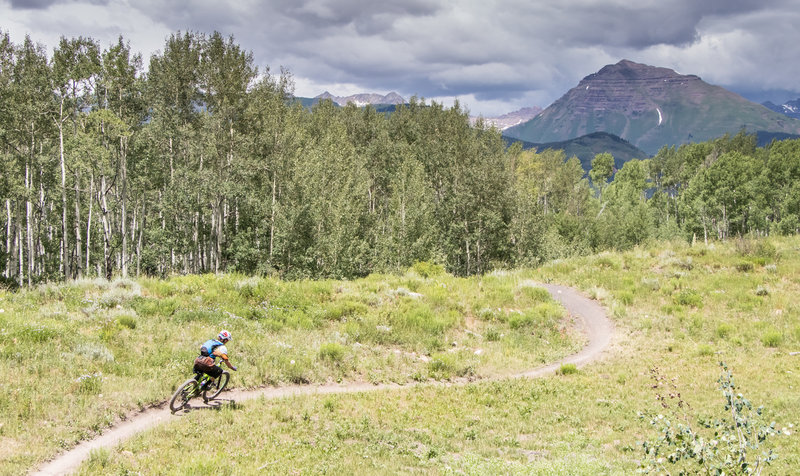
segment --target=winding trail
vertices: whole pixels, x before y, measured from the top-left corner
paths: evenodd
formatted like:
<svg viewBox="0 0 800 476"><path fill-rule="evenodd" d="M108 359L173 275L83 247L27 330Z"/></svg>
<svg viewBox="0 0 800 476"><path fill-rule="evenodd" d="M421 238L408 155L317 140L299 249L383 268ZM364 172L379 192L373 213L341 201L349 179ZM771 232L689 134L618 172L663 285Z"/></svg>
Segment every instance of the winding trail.
<svg viewBox="0 0 800 476"><path fill-rule="evenodd" d="M588 344L579 352L547 365L502 378L534 378L552 374L563 364L570 363L580 367L597 360L610 343L614 334L614 327L600 304L582 295L575 289L558 285L542 284L554 298L561 303L572 317L579 321L583 331L588 339ZM76 470L82 462L88 458L92 450L103 448L111 448L138 433L186 414L182 412L172 415L165 404L161 408L153 408L146 410L107 430L101 435L91 440L85 441L42 466L32 474L45 476L70 474ZM389 384L351 383L353 384L295 385L283 387L270 387L251 390L232 390L224 393L225 398L216 400L208 404L218 406L225 402L240 402L260 397L269 398L277 398L300 395L320 395L362 392L406 388L411 388L415 385L440 385L444 386L459 385L451 383L442 383L432 384L426 383L399 385ZM201 404L191 409L214 408ZM492 379L481 379L475 383L488 381Z"/></svg>

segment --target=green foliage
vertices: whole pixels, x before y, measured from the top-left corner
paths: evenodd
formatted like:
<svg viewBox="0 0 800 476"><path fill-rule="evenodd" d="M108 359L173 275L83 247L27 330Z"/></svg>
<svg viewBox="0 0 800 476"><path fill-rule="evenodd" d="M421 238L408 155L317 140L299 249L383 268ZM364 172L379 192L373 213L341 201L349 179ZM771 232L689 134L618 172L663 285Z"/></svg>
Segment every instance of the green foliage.
<svg viewBox="0 0 800 476"><path fill-rule="evenodd" d="M731 324L727 323L722 323L717 326L715 333L718 337L722 339L728 338L733 332L735 328Z"/></svg>
<svg viewBox="0 0 800 476"><path fill-rule="evenodd" d="M695 290L691 289L683 289L678 292L673 298L673 302L679 305L691 307L702 307L703 303L703 299L701 295Z"/></svg>
<svg viewBox="0 0 800 476"><path fill-rule="evenodd" d="M743 261L736 264L736 269L741 272L749 272L753 271L754 267L753 263L751 262Z"/></svg>
<svg viewBox="0 0 800 476"><path fill-rule="evenodd" d="M559 375L570 375L578 373L578 369L576 365L571 363L566 363L568 364L562 364L556 372Z"/></svg>
<svg viewBox="0 0 800 476"><path fill-rule="evenodd" d="M92 374L85 374L80 376L76 381L78 385L78 393L86 395L97 395L101 393L102 387L103 376L101 372L97 372Z"/></svg>
<svg viewBox="0 0 800 476"><path fill-rule="evenodd" d="M455 353L447 353L441 352L433 355L428 365L428 371L434 378L441 379L445 379L453 377L466 377L474 374L474 368L471 361L462 357Z"/></svg>
<svg viewBox="0 0 800 476"><path fill-rule="evenodd" d="M754 408L751 402L739 392L727 365L721 362L722 373L717 381L723 398L722 411L711 417L697 418L696 425L690 413L691 408L682 398L674 382L663 377L657 369L651 369L657 399L666 414L640 414L640 418L648 420L658 433L658 438L641 443L645 455L641 469L643 473L671 474L674 470L681 474L725 474L740 475L759 474L778 457L771 449L766 447L768 438L778 434L775 422L767 424L763 415L764 407Z"/></svg>
<svg viewBox="0 0 800 476"><path fill-rule="evenodd" d="M742 261L761 267L781 258L749 237L800 233L800 141L783 141L756 149L754 137L741 132L702 143L663 148L651 159L617 163L606 150L595 154L588 177L579 160L559 150L524 151L518 144L507 148L499 132L480 123L473 127L459 103L450 108L414 99L387 115L371 107L338 107L324 100L307 109L295 103L290 72L258 71L253 54L219 32L172 34L147 66L122 38L104 49L92 38L62 38L49 62L45 49L29 39L17 46L5 34L0 76L5 107L0 126L7 149L0 157L6 175L0 191L9 203L0 223L0 263L4 264L2 282L15 287L86 276L160 276L228 272L290 278L351 278L412 268L417 276L478 275L494 269L538 265L549 260L611 249L626 250L654 239L742 239ZM137 296L123 285L95 301L109 310ZM262 303L262 290L244 285L238 291L250 305ZM8 232L29 227L33 236L21 247ZM139 314L156 311L151 302ZM627 120L614 116L615 128Z"/></svg>
<svg viewBox="0 0 800 476"><path fill-rule="evenodd" d="M134 316L128 314L117 317L117 321L121 326L126 327L130 329L135 329L137 324L136 319Z"/></svg>
<svg viewBox="0 0 800 476"><path fill-rule="evenodd" d="M341 321L353 316L362 316L368 313L368 306L362 303L348 300L336 302L328 306L324 311L324 318L330 320Z"/></svg>
<svg viewBox="0 0 800 476"><path fill-rule="evenodd" d="M413 264L411 268L414 272L418 274L424 278L434 277L443 274L445 271L443 266L436 264L424 261L420 261Z"/></svg>
<svg viewBox="0 0 800 476"><path fill-rule="evenodd" d="M762 344L766 347L779 347L784 339L783 334L775 329L769 329L762 335L761 340Z"/></svg>
<svg viewBox="0 0 800 476"><path fill-rule="evenodd" d="M324 343L320 348L318 354L319 359L324 361L328 361L336 363L340 363L342 362L346 352L346 348L338 343Z"/></svg>

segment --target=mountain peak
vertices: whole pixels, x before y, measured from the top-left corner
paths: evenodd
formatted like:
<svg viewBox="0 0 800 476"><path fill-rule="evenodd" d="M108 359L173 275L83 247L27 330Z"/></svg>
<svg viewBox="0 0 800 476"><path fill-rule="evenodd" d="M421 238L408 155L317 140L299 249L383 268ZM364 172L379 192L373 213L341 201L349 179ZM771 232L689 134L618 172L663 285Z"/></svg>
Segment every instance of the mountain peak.
<svg viewBox="0 0 800 476"><path fill-rule="evenodd" d="M729 133L735 133L744 128L750 132L762 131L788 133L800 133L800 122L776 113L723 88L706 83L695 75L682 75L669 68L646 65L627 60L622 60L615 64L605 66L595 73L589 75L535 118L505 132L509 136L533 143L556 142L600 131L607 132L622 137L649 154L655 154L663 145L677 145L692 141L704 141Z"/></svg>
<svg viewBox="0 0 800 476"><path fill-rule="evenodd" d="M596 80L638 80L643 81L663 79L666 80L699 80L700 78L695 75L682 75L669 68L652 66L624 59L613 65L606 65L597 72L589 75L584 78L582 82Z"/></svg>

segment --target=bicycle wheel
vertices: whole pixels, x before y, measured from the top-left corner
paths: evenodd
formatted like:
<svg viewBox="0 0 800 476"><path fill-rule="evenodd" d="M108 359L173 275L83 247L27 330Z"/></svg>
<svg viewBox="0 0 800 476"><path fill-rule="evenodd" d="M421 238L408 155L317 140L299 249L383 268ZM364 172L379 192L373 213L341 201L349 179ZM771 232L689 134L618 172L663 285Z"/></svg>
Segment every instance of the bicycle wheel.
<svg viewBox="0 0 800 476"><path fill-rule="evenodd" d="M192 378L180 385L172 396L169 404L170 410L174 413L185 407L189 400L197 394L197 386L198 384L196 380Z"/></svg>
<svg viewBox="0 0 800 476"><path fill-rule="evenodd" d="M223 371L221 375L216 379L212 379L208 385L203 391L203 397L205 401L211 400L217 397L225 388L229 380L229 372Z"/></svg>

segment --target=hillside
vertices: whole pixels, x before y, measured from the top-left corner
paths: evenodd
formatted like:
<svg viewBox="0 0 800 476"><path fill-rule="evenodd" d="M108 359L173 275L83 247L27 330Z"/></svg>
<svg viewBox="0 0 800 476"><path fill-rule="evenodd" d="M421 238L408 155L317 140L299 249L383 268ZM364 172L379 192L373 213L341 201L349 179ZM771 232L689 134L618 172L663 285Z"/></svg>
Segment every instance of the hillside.
<svg viewBox="0 0 800 476"><path fill-rule="evenodd" d="M548 149L563 150L567 158L574 156L578 157L584 170L588 173L591 168L591 162L597 154L605 152L610 153L615 159L615 168L620 169L624 163L630 160L647 158L648 154L618 136L604 132L595 132L577 138L564 141L544 143L533 143L521 141L524 149L534 149L541 151ZM519 141L506 136L506 141L510 144Z"/></svg>
<svg viewBox="0 0 800 476"><path fill-rule="evenodd" d="M650 66L623 60L614 65L607 65L599 71L586 77L575 87L530 121L507 130L507 136L535 143L562 141L599 131L618 135L649 154L657 152L662 146L704 141L730 133L735 133L744 128L749 132L800 133L800 121L769 110L721 87L710 85L694 75L681 75L670 69Z"/></svg>
<svg viewBox="0 0 800 476"><path fill-rule="evenodd" d="M142 297L117 300L124 309L177 299L187 308L172 316L158 312L135 318L141 324L104 341L99 329L87 326L81 340L97 349L113 348L117 363L92 358L104 377L94 386L69 381L43 385L33 377L44 368L80 368L93 357L82 349L71 359L58 358L61 342L75 333L20 343L26 354L10 387L3 418L24 411L27 426L6 424L1 440L17 474L61 448L62 438L71 443L79 434L94 435L90 425L107 426L104 410L118 408L126 395L111 392L135 381L151 399L181 375L180 361L192 359L189 351L177 354L178 338L153 343L147 325L156 322L161 333L189 328L183 347L203 337L208 318L185 319L200 297L192 295L191 285L202 285L204 303L234 313L229 304L250 293L249 303L264 299L309 298L306 306L294 316L326 320L331 327L293 327L274 317L237 319L232 351L240 370L232 376L233 388L211 412L199 402L194 410L170 418L169 423L106 450L95 450L77 474L195 474L206 468L197 462L230 461L231 474L408 474L412 473L630 475L649 462L641 444L664 435L651 421L687 424L707 442L730 432L694 423L732 417L720 388L720 359L732 370L737 390L752 403L751 424L773 422L780 435L763 434L759 449L747 452L750 460L771 449L778 456L763 474L795 474L800 463L796 382L799 337L797 297L800 287L798 237L757 241L740 240L708 246L661 242L622 253L606 253L557 261L527 272L509 271L467 281L441 275L429 280L414 276L375 276L363 281L286 283L265 279L207 275L193 282L184 277L142 283ZM619 336L601 360L579 369L564 366L557 375L541 379L487 379L487 355L495 355L495 365L507 365L507 354L521 358L529 343L546 343L559 332L531 336L545 326L511 324L520 309L539 293L524 285L531 280L570 284L603 305L612 317ZM36 301L42 309L66 308L57 324L43 312L31 320L47 332L69 319L76 326L87 319L80 310L82 297L118 293L113 282L103 288L44 290L13 302L15 310ZM424 305L436 305L464 318L442 337L433 332L395 343L388 337L404 331L396 323ZM266 379L276 392L295 386L300 378L308 378L308 394L242 401L235 392ZM363 377L370 392L337 395L324 391L340 378L343 384ZM699 474L701 468L686 458L673 465L663 462L661 474ZM405 281L418 284L419 297L399 296L389 300L386 293ZM71 386L72 393L53 392L54 401L40 401L43 386ZM226 445L208 445L202 428L215 427ZM156 368L162 378L137 378L138 372ZM471 383L462 386L455 370L468 370ZM431 340L446 344L429 356L425 351ZM132 344L145 344L146 365ZM718 463L732 448L720 445ZM361 339L353 330L367 331L372 340ZM6 328L16 337L26 326ZM91 318L102 323L103 310L97 310ZM350 309L335 321L334 309ZM450 371L453 378L428 379ZM173 297L146 296L155 290Z"/></svg>

